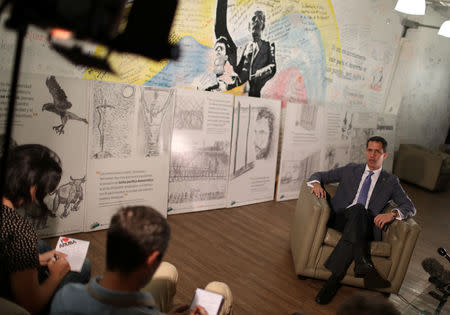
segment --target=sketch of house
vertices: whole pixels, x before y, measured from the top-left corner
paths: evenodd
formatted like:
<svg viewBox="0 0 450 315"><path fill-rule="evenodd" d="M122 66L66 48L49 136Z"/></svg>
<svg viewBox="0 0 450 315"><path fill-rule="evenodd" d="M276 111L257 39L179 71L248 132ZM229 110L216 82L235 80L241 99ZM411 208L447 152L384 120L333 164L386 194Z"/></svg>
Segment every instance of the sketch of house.
<svg viewBox="0 0 450 315"><path fill-rule="evenodd" d="M182 104L182 106L176 106L175 110L174 119L174 129L181 129L200 130L203 128L204 116L203 111L205 106L203 98L199 98L191 97L188 95L178 94L177 98L181 98L177 102L178 104Z"/></svg>
<svg viewBox="0 0 450 315"><path fill-rule="evenodd" d="M184 181L211 180L226 180L228 171L229 157L228 151L229 147L229 142L217 141L211 146L207 146L188 152L172 152L171 162L170 166L169 177L170 182Z"/></svg>

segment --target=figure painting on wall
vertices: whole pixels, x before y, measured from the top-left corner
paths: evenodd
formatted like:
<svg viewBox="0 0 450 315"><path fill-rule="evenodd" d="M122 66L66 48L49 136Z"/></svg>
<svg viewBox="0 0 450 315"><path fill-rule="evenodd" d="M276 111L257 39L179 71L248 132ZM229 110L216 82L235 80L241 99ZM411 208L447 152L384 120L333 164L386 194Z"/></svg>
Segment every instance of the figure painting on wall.
<svg viewBox="0 0 450 315"><path fill-rule="evenodd" d="M239 76L235 73L232 65L230 62L230 54L235 56L235 48L233 53L228 39L222 36L216 40L214 47L213 73L205 73L195 78L192 83L192 86L199 90L214 91L224 91L232 89L240 85L240 81Z"/></svg>
<svg viewBox="0 0 450 315"><path fill-rule="evenodd" d="M268 80L269 80L276 74L275 49L275 45L261 38L265 25L265 13L261 10L256 10L253 14L248 26L252 39L242 47L237 48L228 31L227 24L227 0L218 0L216 11L216 15L215 34L218 39L223 38L227 41L229 48L227 56L230 63L239 77L239 84L248 83L248 96L261 97L261 90Z"/></svg>

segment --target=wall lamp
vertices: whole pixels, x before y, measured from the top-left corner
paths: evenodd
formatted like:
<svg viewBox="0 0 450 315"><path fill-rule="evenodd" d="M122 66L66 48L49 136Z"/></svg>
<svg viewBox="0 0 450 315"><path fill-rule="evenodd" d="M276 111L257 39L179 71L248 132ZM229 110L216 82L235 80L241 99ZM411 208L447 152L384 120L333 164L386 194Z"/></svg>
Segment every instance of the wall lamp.
<svg viewBox="0 0 450 315"><path fill-rule="evenodd" d="M425 15L426 4L425 0L398 0L398 1L395 7L395 10L406 14L417 15Z"/></svg>
<svg viewBox="0 0 450 315"><path fill-rule="evenodd" d="M450 20L444 22L441 27L430 25L423 24L404 18L401 23L404 28L403 29L402 37L405 37L407 32L410 28L416 29L420 27L423 27L435 29L439 29L438 34L446 37L450 37Z"/></svg>

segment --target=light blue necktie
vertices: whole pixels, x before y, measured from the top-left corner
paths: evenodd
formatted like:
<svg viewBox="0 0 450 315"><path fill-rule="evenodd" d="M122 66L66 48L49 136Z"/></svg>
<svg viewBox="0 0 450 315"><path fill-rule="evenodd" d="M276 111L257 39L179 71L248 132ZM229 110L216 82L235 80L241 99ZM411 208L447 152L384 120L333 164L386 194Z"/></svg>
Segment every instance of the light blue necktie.
<svg viewBox="0 0 450 315"><path fill-rule="evenodd" d="M369 173L367 177L365 179L362 186L360 193L358 197L357 203L361 204L365 207L366 202L367 200L369 189L371 185L371 176L375 173L371 171L369 171Z"/></svg>

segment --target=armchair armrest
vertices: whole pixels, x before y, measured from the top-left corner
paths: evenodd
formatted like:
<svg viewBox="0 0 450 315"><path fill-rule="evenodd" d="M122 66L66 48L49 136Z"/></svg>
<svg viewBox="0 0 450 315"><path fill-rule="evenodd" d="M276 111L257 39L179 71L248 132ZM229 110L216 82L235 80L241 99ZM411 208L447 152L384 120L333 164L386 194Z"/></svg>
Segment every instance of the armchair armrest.
<svg viewBox="0 0 450 315"><path fill-rule="evenodd" d="M313 276L313 272L315 268L316 258L325 237L327 228L327 224L330 214L330 209L327 200L323 199L319 199L314 195L310 193L310 189L306 184L306 180L302 184L294 215L293 221L290 230L291 249L295 267L296 273L308 276Z"/></svg>
<svg viewBox="0 0 450 315"><path fill-rule="evenodd" d="M392 292L397 292L400 288L404 278L421 228L412 217L405 220L394 220L382 234L382 240L391 244L391 254L390 258L392 262L388 277L390 279ZM390 211L395 207L390 205L385 211Z"/></svg>

